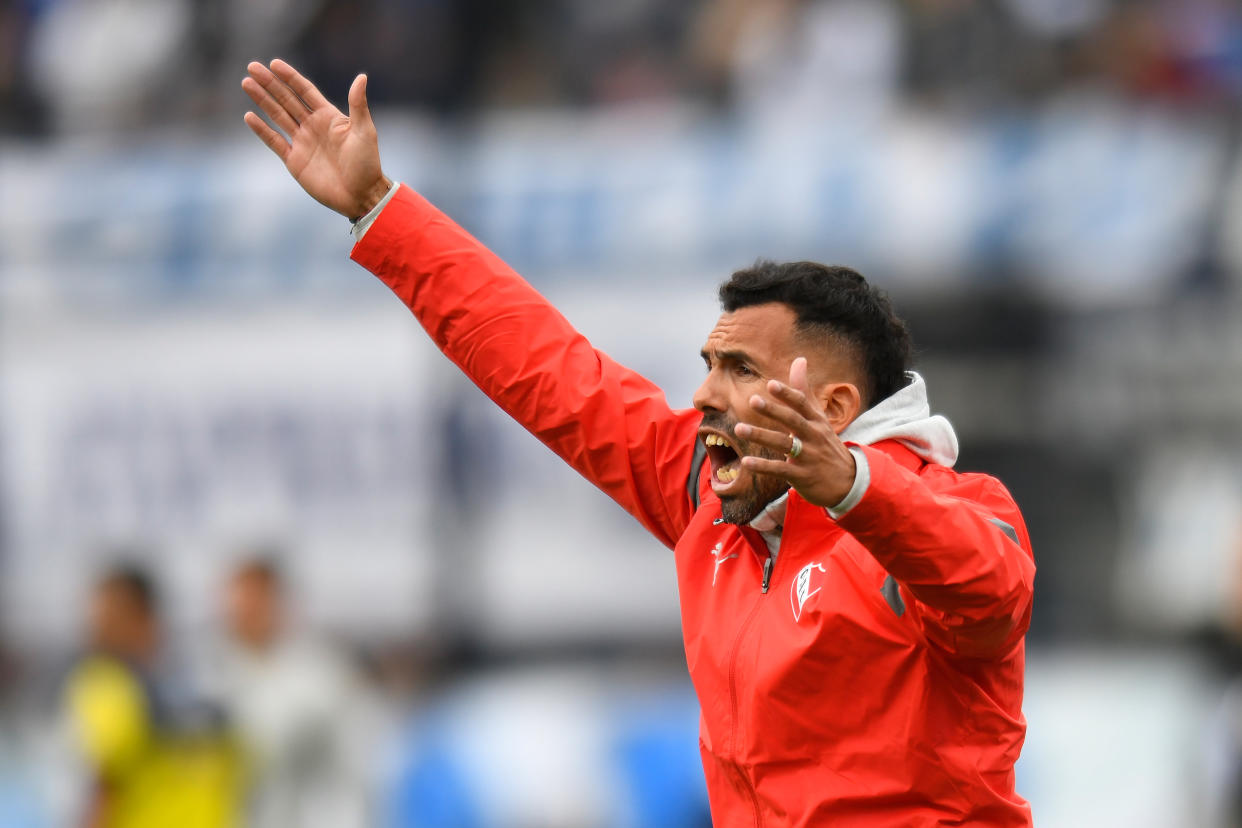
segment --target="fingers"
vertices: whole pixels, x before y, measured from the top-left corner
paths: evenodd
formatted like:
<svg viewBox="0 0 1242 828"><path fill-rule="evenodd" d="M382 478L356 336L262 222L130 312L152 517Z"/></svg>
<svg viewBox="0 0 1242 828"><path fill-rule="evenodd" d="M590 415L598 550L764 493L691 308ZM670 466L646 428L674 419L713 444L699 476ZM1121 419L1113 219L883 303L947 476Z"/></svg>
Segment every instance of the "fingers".
<svg viewBox="0 0 1242 828"><path fill-rule="evenodd" d="M805 394L809 394L809 386L807 377L808 369L808 364L805 357L797 357L791 363L789 379L789 386Z"/></svg>
<svg viewBox="0 0 1242 828"><path fill-rule="evenodd" d="M818 419L823 413L812 401L806 386L806 361L799 357L791 367L791 383L787 385L775 380L769 380L767 390L778 400L788 405L804 417L811 419ZM801 362L800 387L794 385L792 380Z"/></svg>
<svg viewBox="0 0 1242 828"><path fill-rule="evenodd" d="M242 88L248 95L278 127L288 134L292 134L297 129L298 123L287 111L284 106L278 103L253 77L248 77L242 80Z"/></svg>
<svg viewBox="0 0 1242 828"><path fill-rule="evenodd" d="M245 122L264 144L266 144L283 162L291 149L289 143L256 114L248 111L244 116Z"/></svg>
<svg viewBox="0 0 1242 828"><path fill-rule="evenodd" d="M299 124L309 115L310 109L289 86L260 63L256 62L248 64L248 70L251 78L274 100L275 104L284 110L288 118Z"/></svg>
<svg viewBox="0 0 1242 828"><path fill-rule="evenodd" d="M348 102L349 116L351 123L362 127L372 127L372 120L366 95L367 77L364 73L356 77L351 86L348 95Z"/></svg>
<svg viewBox="0 0 1242 828"><path fill-rule="evenodd" d="M795 395L805 402L805 396L773 380L769 385L769 389L777 399L773 400L766 399L757 394L750 397L749 402L751 408L785 427L786 431L806 440L810 434L814 423L821 415L813 411L804 412L788 396Z"/></svg>
<svg viewBox="0 0 1242 828"><path fill-rule="evenodd" d="M746 456L741 459L741 464L750 471L782 478L795 485L802 481L812 479L809 471L787 460L774 460L753 456Z"/></svg>
<svg viewBox="0 0 1242 828"><path fill-rule="evenodd" d="M789 432L772 430L744 423L740 423L735 426L736 433L741 437L749 441L775 450L782 453L788 453L792 444L792 436Z"/></svg>
<svg viewBox="0 0 1242 828"><path fill-rule="evenodd" d="M272 73L291 88L305 103L308 109L312 110L332 106L329 102L312 83L299 73L288 63L280 59L276 59L271 62L270 66Z"/></svg>

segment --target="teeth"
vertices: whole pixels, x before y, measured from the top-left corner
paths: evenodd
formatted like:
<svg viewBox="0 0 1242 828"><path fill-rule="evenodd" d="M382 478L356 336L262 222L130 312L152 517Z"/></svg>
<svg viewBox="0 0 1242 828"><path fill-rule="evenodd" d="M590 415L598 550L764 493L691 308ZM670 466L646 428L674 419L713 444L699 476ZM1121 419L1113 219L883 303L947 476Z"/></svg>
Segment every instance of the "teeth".
<svg viewBox="0 0 1242 828"><path fill-rule="evenodd" d="M716 434L709 434L705 437L704 441L707 446L727 446L728 444L724 438Z"/></svg>
<svg viewBox="0 0 1242 828"><path fill-rule="evenodd" d="M739 471L735 468L722 468L717 471L717 478L723 482L730 482L737 478Z"/></svg>

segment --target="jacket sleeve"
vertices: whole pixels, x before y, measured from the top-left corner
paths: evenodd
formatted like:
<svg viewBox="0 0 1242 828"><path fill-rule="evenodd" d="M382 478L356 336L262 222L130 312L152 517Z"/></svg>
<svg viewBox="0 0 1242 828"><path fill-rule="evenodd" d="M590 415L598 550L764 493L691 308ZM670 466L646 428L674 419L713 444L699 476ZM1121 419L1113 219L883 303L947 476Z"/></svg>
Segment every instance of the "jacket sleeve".
<svg viewBox="0 0 1242 828"><path fill-rule="evenodd" d="M1003 657L1019 642L1029 626L1035 566L1028 535L1016 504L998 481L990 477L952 475L953 484L933 488L923 477L907 469L881 450L868 447L865 451L871 475L869 487L857 505L838 520L840 526L850 532L916 600L916 619L930 641L948 653L969 658Z"/></svg>
<svg viewBox="0 0 1242 828"><path fill-rule="evenodd" d="M689 492L697 490L697 479L689 481L699 418L691 411L671 411L659 387L593 348L554 307L501 260L419 195L403 184L354 248L351 257L384 281L411 310L439 348L496 403L593 484L617 502L666 545L672 547L688 523L694 509Z"/></svg>

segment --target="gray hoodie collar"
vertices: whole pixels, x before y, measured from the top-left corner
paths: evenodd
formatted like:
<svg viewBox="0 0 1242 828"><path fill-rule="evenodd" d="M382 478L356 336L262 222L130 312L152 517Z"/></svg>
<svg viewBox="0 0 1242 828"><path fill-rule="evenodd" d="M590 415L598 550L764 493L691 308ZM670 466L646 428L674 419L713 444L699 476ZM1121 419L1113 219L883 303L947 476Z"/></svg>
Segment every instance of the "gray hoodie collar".
<svg viewBox="0 0 1242 828"><path fill-rule="evenodd" d="M925 381L918 373L908 372L909 384L860 415L840 434L841 440L862 445L870 445L889 439L897 440L927 462L952 467L958 458L959 446L955 432L949 420L943 416L931 414Z"/></svg>

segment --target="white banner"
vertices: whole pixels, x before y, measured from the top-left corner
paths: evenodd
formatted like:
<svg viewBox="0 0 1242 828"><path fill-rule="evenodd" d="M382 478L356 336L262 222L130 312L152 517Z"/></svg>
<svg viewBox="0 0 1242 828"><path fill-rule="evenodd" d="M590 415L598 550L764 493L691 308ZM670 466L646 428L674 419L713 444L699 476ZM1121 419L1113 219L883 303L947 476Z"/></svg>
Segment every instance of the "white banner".
<svg viewBox="0 0 1242 828"><path fill-rule="evenodd" d="M427 563L420 526L434 487L425 450L434 408L424 403L435 356L409 316L396 307L391 313L329 314L289 311L248 315L112 319L59 317L49 326L7 325L0 365L0 456L7 555L3 597L9 629L20 637L71 637L80 621L80 594L101 565L128 548L167 580L181 621L201 619L215 610L208 586L218 580L230 558L257 544L274 544L288 551L290 568L323 620L348 625L359 617L405 627L419 620L421 567Z"/></svg>

